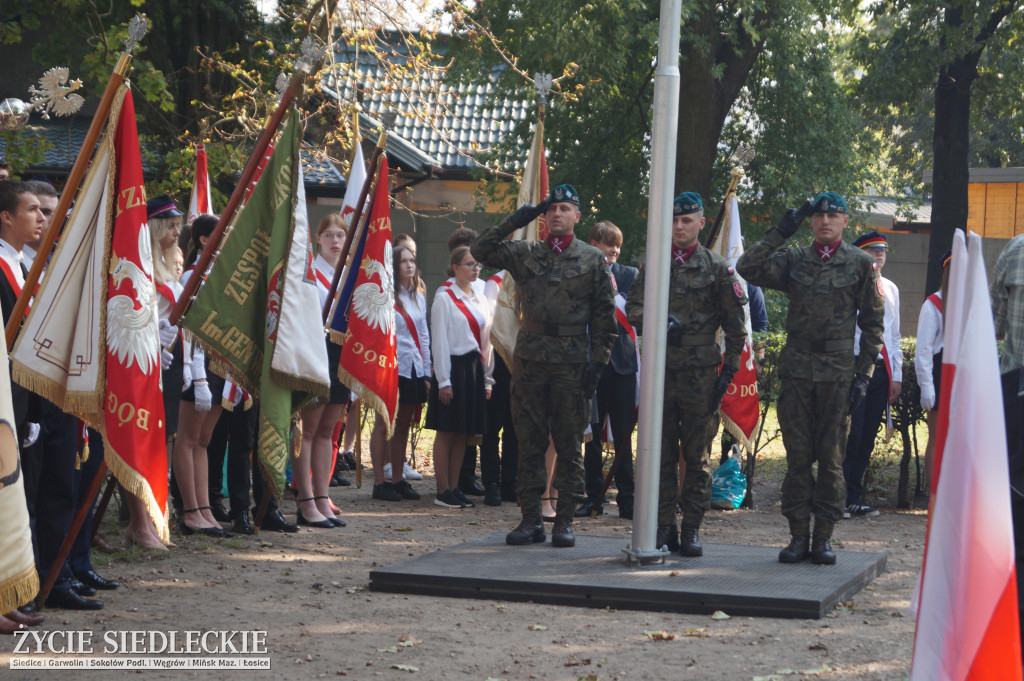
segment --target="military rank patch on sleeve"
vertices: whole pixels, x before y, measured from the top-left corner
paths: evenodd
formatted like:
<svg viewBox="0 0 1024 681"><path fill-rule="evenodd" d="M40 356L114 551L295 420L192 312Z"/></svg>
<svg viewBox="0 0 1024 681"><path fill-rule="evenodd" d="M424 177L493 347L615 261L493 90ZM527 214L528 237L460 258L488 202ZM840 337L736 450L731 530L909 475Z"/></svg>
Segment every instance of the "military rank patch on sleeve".
<svg viewBox="0 0 1024 681"><path fill-rule="evenodd" d="M745 294L743 286L740 282L734 282L733 285L734 291L739 298L743 298Z"/></svg>
<svg viewBox="0 0 1024 681"><path fill-rule="evenodd" d="M728 273L730 274L734 274L735 272L735 268L731 266L729 267L728 268Z"/></svg>
<svg viewBox="0 0 1024 681"><path fill-rule="evenodd" d="M873 271L878 270L878 266L877 262L873 263L872 264Z"/></svg>

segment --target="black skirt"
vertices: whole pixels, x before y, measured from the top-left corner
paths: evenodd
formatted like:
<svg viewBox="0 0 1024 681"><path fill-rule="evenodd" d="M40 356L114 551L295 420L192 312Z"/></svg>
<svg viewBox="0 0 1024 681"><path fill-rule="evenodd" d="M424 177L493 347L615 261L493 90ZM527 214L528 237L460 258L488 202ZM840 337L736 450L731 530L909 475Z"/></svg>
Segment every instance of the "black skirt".
<svg viewBox="0 0 1024 681"><path fill-rule="evenodd" d="M348 403L351 399L351 392L348 387L343 384L338 376L338 371L342 349L342 346L334 343L327 339L328 364L330 380L330 396L328 404L335 405Z"/></svg>
<svg viewBox="0 0 1024 681"><path fill-rule="evenodd" d="M941 350L933 355L933 364L932 371L933 383L935 394L935 404L934 409L939 410L941 389L942 360L943 354Z"/></svg>
<svg viewBox="0 0 1024 681"><path fill-rule="evenodd" d="M182 397L183 381L183 353L182 344L179 340L174 346L172 362L168 369L162 372L162 378L163 400L165 412L166 436L170 437L176 433L178 423L179 405Z"/></svg>
<svg viewBox="0 0 1024 681"><path fill-rule="evenodd" d="M415 367L411 370L413 378L398 377L399 401L399 405L420 405L427 401L428 397L428 391L425 378L416 375Z"/></svg>
<svg viewBox="0 0 1024 681"><path fill-rule="evenodd" d="M437 431L477 435L486 432L486 398L483 366L479 352L475 351L464 355L451 357L451 385L453 393L452 399L448 405L442 404L439 399L439 391L436 378L432 379L429 397L426 428Z"/></svg>

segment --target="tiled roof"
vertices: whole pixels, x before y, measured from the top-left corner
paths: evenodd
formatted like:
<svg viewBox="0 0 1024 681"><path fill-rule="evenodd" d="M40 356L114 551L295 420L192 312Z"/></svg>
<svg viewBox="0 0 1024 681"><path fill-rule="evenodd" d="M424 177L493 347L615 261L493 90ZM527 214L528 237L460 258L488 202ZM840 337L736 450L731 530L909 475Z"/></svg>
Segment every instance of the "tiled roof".
<svg viewBox="0 0 1024 681"><path fill-rule="evenodd" d="M493 101L494 87L492 83L452 87L442 81L442 74L434 70L423 70L414 78L408 78L399 83L386 94L375 93L361 104L360 131L376 129L378 119L384 111L395 111L398 115L388 143L388 152L421 170L431 167L447 170L467 170L476 166L475 155L491 148L506 138L518 122L531 116L535 105L532 101ZM353 79L336 77L336 72L327 70L322 82L322 91L334 99L351 100L355 97ZM375 58L360 54L359 59L359 73L363 82L386 83L390 74ZM334 54L338 63L349 63L355 60L355 54L343 47ZM401 48L396 47L397 54L390 58L398 63L404 59Z"/></svg>
<svg viewBox="0 0 1024 681"><path fill-rule="evenodd" d="M41 135L49 145L44 154L44 161L29 168L23 175L27 177L36 174L45 174L49 173L65 175L69 172L87 134L91 119L83 117L77 117L70 119L53 119L28 126L24 130L34 135ZM301 149L306 188L344 189L345 179L333 164L325 157L314 149L307 147ZM147 155L143 153L144 172L151 175L155 170L148 161ZM0 156L7 146L5 140L0 140Z"/></svg>
<svg viewBox="0 0 1024 681"><path fill-rule="evenodd" d="M926 201L921 205L911 205L904 199L876 196L857 196L856 200L862 208L861 213L873 222L886 223L881 226L892 227L894 222L905 224L909 223L918 224L931 224L931 201Z"/></svg>

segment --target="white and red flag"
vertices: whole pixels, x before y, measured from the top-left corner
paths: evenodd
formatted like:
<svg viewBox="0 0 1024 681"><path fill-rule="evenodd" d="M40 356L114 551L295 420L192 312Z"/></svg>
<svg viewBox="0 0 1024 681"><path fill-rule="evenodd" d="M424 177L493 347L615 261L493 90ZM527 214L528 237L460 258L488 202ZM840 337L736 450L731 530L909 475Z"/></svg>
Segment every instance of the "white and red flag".
<svg viewBox="0 0 1024 681"><path fill-rule="evenodd" d="M124 84L116 94L107 125L50 265L12 353L14 379L87 423L103 435L106 464L125 488L144 502L162 540L170 541L166 517L167 475L165 426L161 384L157 304L140 150L131 91Z"/></svg>
<svg viewBox="0 0 1024 681"><path fill-rule="evenodd" d="M491 331L491 344L510 368L513 364L512 357L519 329L521 324L517 304L517 294L515 281L510 277L505 280L498 294ZM517 201L517 208L527 204L536 205L543 201L549 194L548 170L544 142L544 119L542 114L538 119L532 144L526 160ZM548 235L545 216L541 215L527 226L513 232L512 239L546 239Z"/></svg>
<svg viewBox="0 0 1024 681"><path fill-rule="evenodd" d="M196 148L196 163L194 179L186 223L191 224L200 214L214 214L208 170L206 151L204 144L198 144Z"/></svg>
<svg viewBox="0 0 1024 681"><path fill-rule="evenodd" d="M966 248L962 231L956 231L945 316L943 367L943 396L940 405L940 420L945 426L934 504L931 510L918 602L911 681L1019 681L1022 677L1013 531L1010 504L1010 485L998 357L980 236L972 233ZM940 459L936 448L936 470Z"/></svg>
<svg viewBox="0 0 1024 681"><path fill-rule="evenodd" d="M720 413L724 426L748 452L752 450L751 438L758 424L760 416L756 369L752 349L752 335L749 303L744 306L746 338L741 356L740 366L722 401ZM738 200L734 191L726 198L728 215L725 229L720 230L714 242L708 248L726 259L731 268L735 268L736 262L743 253L742 234ZM746 294L746 282L737 274L743 294Z"/></svg>

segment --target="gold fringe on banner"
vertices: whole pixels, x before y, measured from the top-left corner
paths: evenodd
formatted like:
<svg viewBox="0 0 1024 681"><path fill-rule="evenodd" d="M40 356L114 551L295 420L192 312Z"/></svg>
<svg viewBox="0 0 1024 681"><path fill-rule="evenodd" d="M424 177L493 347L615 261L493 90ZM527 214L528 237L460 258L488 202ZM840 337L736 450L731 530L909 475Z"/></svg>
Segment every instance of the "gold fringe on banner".
<svg viewBox="0 0 1024 681"><path fill-rule="evenodd" d="M162 543L169 544L170 540L168 520L164 510L159 507L147 480L142 475L123 460L110 444L104 429L100 431L103 436L105 451L105 462L119 483L124 487L126 491L142 501L148 514L156 527L158 536Z"/></svg>
<svg viewBox="0 0 1024 681"><path fill-rule="evenodd" d="M40 590L40 585L36 569L34 564L20 573L0 583L0 614L9 612L34 600Z"/></svg>
<svg viewBox="0 0 1024 681"><path fill-rule="evenodd" d="M387 429L386 432L386 439L391 439L394 432L397 414L397 406L396 404L395 417L389 417L387 406L383 401L383 399L342 368L339 365L338 372L338 376L342 383L346 385L358 398L362 399L367 406L373 409L385 419Z"/></svg>

